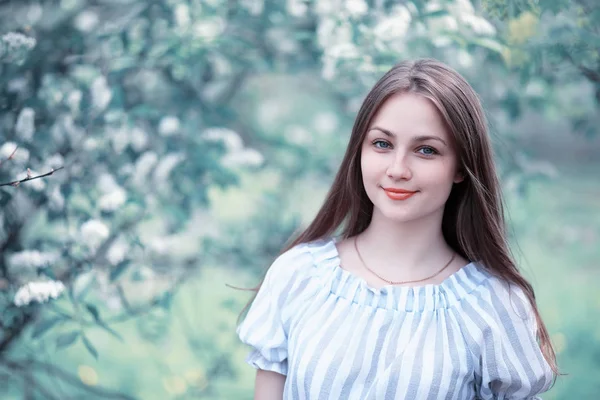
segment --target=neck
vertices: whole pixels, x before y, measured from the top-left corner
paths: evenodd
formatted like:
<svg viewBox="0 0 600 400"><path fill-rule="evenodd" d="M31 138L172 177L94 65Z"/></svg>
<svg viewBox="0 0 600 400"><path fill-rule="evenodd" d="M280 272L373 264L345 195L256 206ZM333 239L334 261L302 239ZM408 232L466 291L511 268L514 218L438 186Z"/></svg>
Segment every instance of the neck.
<svg viewBox="0 0 600 400"><path fill-rule="evenodd" d="M405 279L417 278L423 275L440 269L448 262L453 252L444 239L441 227L442 214L438 215L434 214L414 221L401 222L393 221L375 211L369 227L358 236L358 247L364 260L368 267L392 279Z"/></svg>

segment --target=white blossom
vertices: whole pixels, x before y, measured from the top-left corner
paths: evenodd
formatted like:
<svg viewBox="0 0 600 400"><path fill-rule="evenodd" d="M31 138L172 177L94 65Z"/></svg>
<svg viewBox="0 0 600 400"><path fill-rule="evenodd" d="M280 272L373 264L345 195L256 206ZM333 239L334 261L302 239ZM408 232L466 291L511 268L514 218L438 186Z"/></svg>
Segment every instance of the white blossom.
<svg viewBox="0 0 600 400"><path fill-rule="evenodd" d="M225 128L208 128L201 134L201 138L205 140L214 142L219 141L223 142L227 150L231 152L243 149L243 142L240 136L235 132L229 129Z"/></svg>
<svg viewBox="0 0 600 400"><path fill-rule="evenodd" d="M328 134L334 133L338 126L338 118L334 113L330 112L322 112L317 114L314 120L314 125L317 130L321 133Z"/></svg>
<svg viewBox="0 0 600 400"><path fill-rule="evenodd" d="M325 57L323 60L323 67L321 72L321 76L325 79L327 80L331 80L334 78L337 71L337 60L331 57Z"/></svg>
<svg viewBox="0 0 600 400"><path fill-rule="evenodd" d="M83 137L85 133L84 129L76 125L72 115L66 114L61 116L60 121L61 126L66 135L70 140L72 142L77 142Z"/></svg>
<svg viewBox="0 0 600 400"><path fill-rule="evenodd" d="M135 168L133 177L133 181L135 185L139 187L143 187L147 185L147 178L151 170L154 168L158 161L158 156L155 152L148 151L141 155L137 160L135 164Z"/></svg>
<svg viewBox="0 0 600 400"><path fill-rule="evenodd" d="M55 299L59 297L65 289L63 282L50 280L48 281L44 281L30 282L20 287L14 297L14 304L19 307L28 305L32 302L44 303L51 299Z"/></svg>
<svg viewBox="0 0 600 400"><path fill-rule="evenodd" d="M9 32L2 36L2 40L9 49L17 49L22 47L26 47L31 50L36 44L36 39L28 37L20 33L13 32Z"/></svg>
<svg viewBox="0 0 600 400"><path fill-rule="evenodd" d="M36 40L19 33L10 32L3 35L0 39L0 60L4 59L6 61L21 64L25 59L28 53L36 44Z"/></svg>
<svg viewBox="0 0 600 400"><path fill-rule="evenodd" d="M355 17L360 16L366 14L368 10L368 6L364 0L346 0L345 4L346 8L350 15Z"/></svg>
<svg viewBox="0 0 600 400"><path fill-rule="evenodd" d="M286 5L287 11L291 16L300 17L305 15L308 9L306 5L303 0L287 0L287 4Z"/></svg>
<svg viewBox="0 0 600 400"><path fill-rule="evenodd" d="M16 252L9 256L8 262L12 269L18 268L19 269L23 268L27 269L44 268L55 262L58 258L57 253L46 252L42 252L35 250L23 250L25 251Z"/></svg>
<svg viewBox="0 0 600 400"><path fill-rule="evenodd" d="M104 76L98 76L92 83L91 88L92 106L99 111L103 110L107 107L110 102L112 98L112 93L110 89Z"/></svg>
<svg viewBox="0 0 600 400"><path fill-rule="evenodd" d="M6 160L13 153L16 148L18 150L14 153L13 158L14 162L21 163L26 163L29 159L29 151L26 149L21 147L17 148L17 144L13 142L5 142L0 149L0 156L2 160Z"/></svg>
<svg viewBox="0 0 600 400"><path fill-rule="evenodd" d="M428 20L428 24L429 28L435 31L455 32L459 29L458 23L455 17L451 15L444 15L438 17L432 18Z"/></svg>
<svg viewBox="0 0 600 400"><path fill-rule="evenodd" d="M195 24L193 30L195 36L199 39L203 39L207 41L211 41L215 39L224 31L225 27L225 23L223 19L219 17L214 17L210 18L204 18L200 21Z"/></svg>
<svg viewBox="0 0 600 400"><path fill-rule="evenodd" d="M80 231L81 238L84 243L88 245L89 248L93 249L97 249L110 235L110 231L106 224L101 221L92 219L87 221L81 226Z"/></svg>
<svg viewBox="0 0 600 400"><path fill-rule="evenodd" d="M488 21L484 18L479 16L473 15L464 14L460 16L461 21L472 29L476 34L483 35L495 35L496 31L495 27Z"/></svg>
<svg viewBox="0 0 600 400"><path fill-rule="evenodd" d="M119 239L113 243L107 252L106 257L109 262L113 265L117 265L119 263L124 260L130 250L130 246L125 240Z"/></svg>
<svg viewBox="0 0 600 400"><path fill-rule="evenodd" d="M34 125L35 117L35 112L32 108L26 107L21 110L17 119L15 130L18 136L25 141L29 141L32 139L35 132L35 123Z"/></svg>
<svg viewBox="0 0 600 400"><path fill-rule="evenodd" d="M107 136L110 137L111 143L113 148L115 152L120 153L124 151L129 144L130 140L129 136L130 136L128 129L126 127L122 126L118 128L107 128Z"/></svg>
<svg viewBox="0 0 600 400"><path fill-rule="evenodd" d="M70 92L68 96L67 97L66 102L69 107L71 111L71 112L75 114L79 112L80 108L80 104L83 96L82 92L79 90L75 90L71 92Z"/></svg>
<svg viewBox="0 0 600 400"><path fill-rule="evenodd" d="M103 194L98 201L98 205L101 210L110 212L114 211L123 205L127 199L126 191L118 185L113 176L107 173L104 173L99 176L97 186L100 192Z"/></svg>
<svg viewBox="0 0 600 400"><path fill-rule="evenodd" d="M115 189L119 187L119 186L112 175L108 173L102 173L98 178L97 182L97 186L100 191L104 194L109 193L115 190Z"/></svg>
<svg viewBox="0 0 600 400"><path fill-rule="evenodd" d="M111 212L116 210L120 207L125 203L127 199L127 195L125 190L121 188L116 188L115 190L102 196L98 201L99 208L103 211Z"/></svg>
<svg viewBox="0 0 600 400"><path fill-rule="evenodd" d="M61 192L59 187L55 186L53 190L49 193L49 202L48 204L50 209L54 211L59 211L63 209L65 204L65 199Z"/></svg>
<svg viewBox="0 0 600 400"><path fill-rule="evenodd" d="M134 127L130 133L130 143L132 148L137 151L141 151L147 146L148 142L148 135L144 130L139 127Z"/></svg>
<svg viewBox="0 0 600 400"><path fill-rule="evenodd" d="M541 81L537 80L532 80L526 85L525 90L525 94L528 96L537 97L541 97L543 96L545 91L545 87L543 83Z"/></svg>
<svg viewBox="0 0 600 400"><path fill-rule="evenodd" d="M383 17L375 27L373 31L375 36L383 40L388 41L403 38L406 34L410 25L412 18L410 11L404 6L395 6L389 16Z"/></svg>
<svg viewBox="0 0 600 400"><path fill-rule="evenodd" d="M97 138L89 137L91 138L86 138L83 143L83 148L88 151L91 151L96 149L100 147L100 142Z"/></svg>
<svg viewBox="0 0 600 400"><path fill-rule="evenodd" d="M190 23L190 12L189 8L187 4L179 3L174 9L174 18L177 25L181 28L187 28Z"/></svg>
<svg viewBox="0 0 600 400"><path fill-rule="evenodd" d="M166 184L172 171L179 163L185 159L184 154L179 154L171 153L173 154L168 154L161 160L159 162L155 170L153 175L154 181L157 186L162 186L163 190L166 186Z"/></svg>
<svg viewBox="0 0 600 400"><path fill-rule="evenodd" d="M221 161L224 166L229 167L257 167L262 165L264 161L264 157L261 153L254 149L248 148L243 150L229 153L223 157Z"/></svg>
<svg viewBox="0 0 600 400"><path fill-rule="evenodd" d="M35 179L26 182L27 187L31 188L33 190L38 192L43 191L46 187L46 182L42 179ZM27 178L31 176L31 177L41 175L36 171L28 169L17 174L16 180L22 180Z"/></svg>
<svg viewBox="0 0 600 400"><path fill-rule="evenodd" d="M264 0L241 0L240 5L245 8L247 9L250 14L255 16L259 15L263 12L264 8Z"/></svg>
<svg viewBox="0 0 600 400"><path fill-rule="evenodd" d="M22 77L18 77L8 81L7 86L7 91L13 93L24 93L27 88L29 83L27 79Z"/></svg>
<svg viewBox="0 0 600 400"><path fill-rule="evenodd" d="M290 142L295 144L302 145L307 145L311 143L313 138L310 133L306 129L301 126L296 125L292 125L285 128L284 133L285 138Z"/></svg>
<svg viewBox="0 0 600 400"><path fill-rule="evenodd" d="M316 12L319 14L332 14L339 10L340 6L340 1L338 0L317 0L316 5Z"/></svg>
<svg viewBox="0 0 600 400"><path fill-rule="evenodd" d="M178 118L174 116L166 116L161 119L159 124L158 131L161 136L171 136L179 132L180 128L180 122Z"/></svg>
<svg viewBox="0 0 600 400"><path fill-rule="evenodd" d="M43 14L43 9L41 5L39 4L31 4L28 9L26 15L27 22L30 26L35 24L42 18Z"/></svg>
<svg viewBox="0 0 600 400"><path fill-rule="evenodd" d="M43 170L49 170L53 168L57 168L65 165L64 157L61 154L57 153L49 157L44 161L44 165Z"/></svg>
<svg viewBox="0 0 600 400"><path fill-rule="evenodd" d="M75 18L74 22L75 28L83 32L89 32L93 30L97 26L99 22L99 17L95 12L91 11L83 11Z"/></svg>

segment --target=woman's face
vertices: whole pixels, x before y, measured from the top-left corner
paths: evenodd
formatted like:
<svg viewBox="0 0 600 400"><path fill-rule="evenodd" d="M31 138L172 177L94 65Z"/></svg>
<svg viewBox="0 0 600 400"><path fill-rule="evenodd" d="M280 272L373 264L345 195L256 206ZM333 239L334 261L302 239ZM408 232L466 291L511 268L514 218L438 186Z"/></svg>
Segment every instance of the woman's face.
<svg viewBox="0 0 600 400"><path fill-rule="evenodd" d="M382 213L385 217L402 222L411 221L436 215L441 219L445 205L454 183L461 182L463 178L457 171L458 162L452 139L433 103L424 97L413 93L400 93L389 98L379 109L372 122L362 145L361 162L363 182L367 194L374 205L374 213Z"/></svg>

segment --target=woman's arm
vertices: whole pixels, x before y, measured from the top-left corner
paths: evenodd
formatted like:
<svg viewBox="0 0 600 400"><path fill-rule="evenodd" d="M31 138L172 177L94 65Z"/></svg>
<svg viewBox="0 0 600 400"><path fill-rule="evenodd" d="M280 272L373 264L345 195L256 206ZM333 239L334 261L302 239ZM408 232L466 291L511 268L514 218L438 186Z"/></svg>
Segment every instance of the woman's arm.
<svg viewBox="0 0 600 400"><path fill-rule="evenodd" d="M286 376L275 372L258 369L257 371L255 383L255 400L282 400Z"/></svg>

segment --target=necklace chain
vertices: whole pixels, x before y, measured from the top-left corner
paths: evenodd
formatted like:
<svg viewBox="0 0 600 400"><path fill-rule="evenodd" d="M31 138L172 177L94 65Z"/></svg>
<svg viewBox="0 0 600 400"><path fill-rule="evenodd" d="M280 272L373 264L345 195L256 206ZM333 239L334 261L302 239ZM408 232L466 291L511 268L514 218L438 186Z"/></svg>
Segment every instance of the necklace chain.
<svg viewBox="0 0 600 400"><path fill-rule="evenodd" d="M428 280L437 276L443 271L451 264L455 257L456 253L453 253L451 258L445 266L434 274L425 278L417 280L406 281L402 281L396 282L388 280L382 277L374 271L369 268L364 261L357 246L357 236L355 236L354 241L354 246L358 255L360 260L365 268L376 276L380 279L390 284L395 285L412 283L416 283Z"/></svg>

